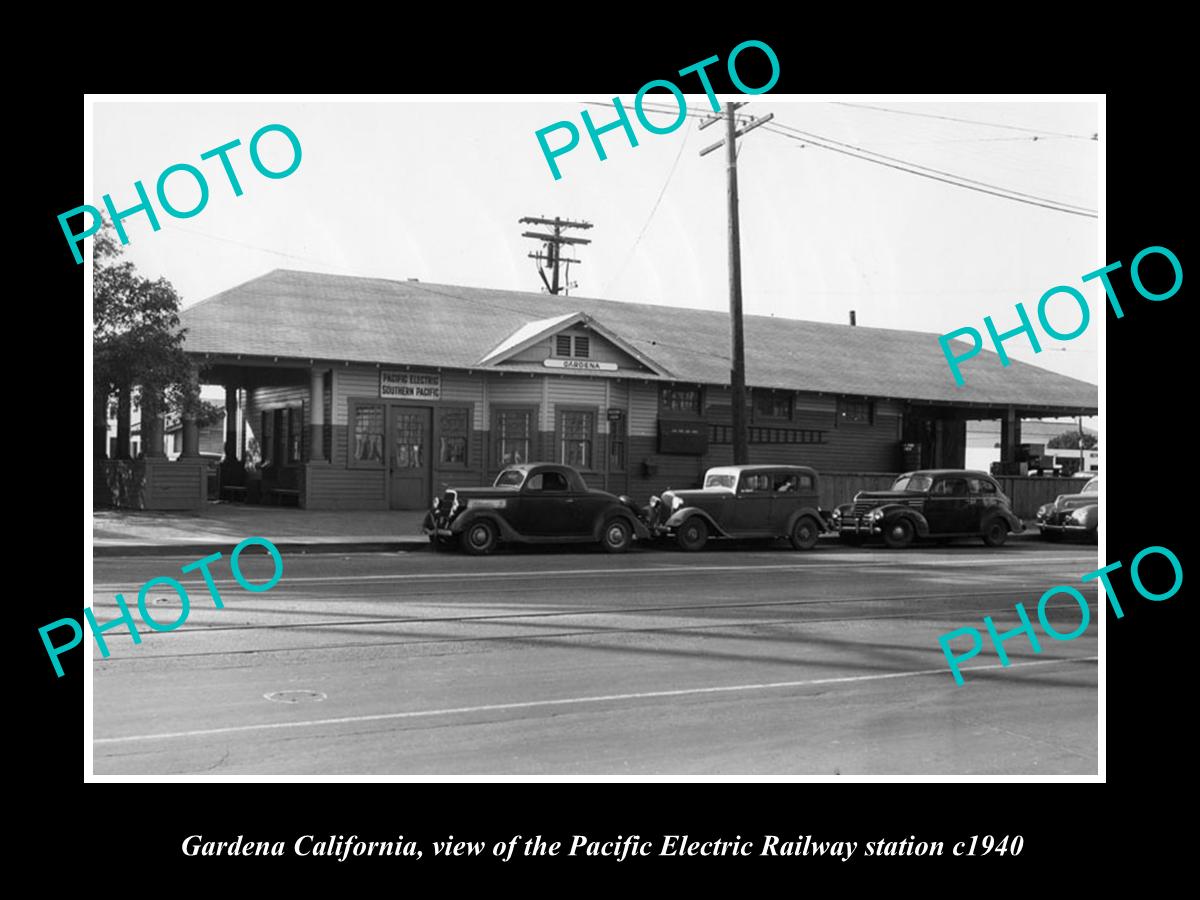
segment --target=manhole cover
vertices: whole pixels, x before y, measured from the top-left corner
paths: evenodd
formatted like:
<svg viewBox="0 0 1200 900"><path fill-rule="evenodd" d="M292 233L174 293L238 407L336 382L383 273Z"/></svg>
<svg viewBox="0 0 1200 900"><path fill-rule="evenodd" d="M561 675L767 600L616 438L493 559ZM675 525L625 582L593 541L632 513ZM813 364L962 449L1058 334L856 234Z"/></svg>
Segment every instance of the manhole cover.
<svg viewBox="0 0 1200 900"><path fill-rule="evenodd" d="M285 703L302 703L323 701L327 695L321 692L306 690L288 690L264 694L265 698L271 701Z"/></svg>

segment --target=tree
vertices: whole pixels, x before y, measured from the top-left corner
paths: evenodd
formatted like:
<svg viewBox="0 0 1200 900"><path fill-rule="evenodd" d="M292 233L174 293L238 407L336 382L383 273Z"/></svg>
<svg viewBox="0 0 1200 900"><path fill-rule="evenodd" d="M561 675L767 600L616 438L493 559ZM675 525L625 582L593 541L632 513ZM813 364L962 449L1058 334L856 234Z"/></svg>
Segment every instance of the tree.
<svg viewBox="0 0 1200 900"><path fill-rule="evenodd" d="M103 455L109 399L116 395L118 425L117 458L129 458L129 415L133 402L142 406L144 423L157 415L165 405L192 414L202 411L192 372L192 365L183 351L184 330L179 327L180 295L164 277L153 280L139 276L132 262L122 259L122 251L108 226L93 239L93 370L97 456Z"/></svg>
<svg viewBox="0 0 1200 900"><path fill-rule="evenodd" d="M1079 450L1081 443L1081 434L1077 431L1066 431L1051 438L1047 444L1047 449L1066 449ZM1082 432L1082 449L1087 450L1095 449L1098 443L1096 435L1086 432Z"/></svg>

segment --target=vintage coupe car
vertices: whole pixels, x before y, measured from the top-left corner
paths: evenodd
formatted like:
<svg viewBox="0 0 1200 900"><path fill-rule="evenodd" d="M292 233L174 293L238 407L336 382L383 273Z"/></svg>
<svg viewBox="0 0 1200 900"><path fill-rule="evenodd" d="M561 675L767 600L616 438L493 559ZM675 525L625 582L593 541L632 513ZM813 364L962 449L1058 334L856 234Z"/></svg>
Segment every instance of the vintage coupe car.
<svg viewBox="0 0 1200 900"><path fill-rule="evenodd" d="M1089 537L1094 543L1097 539L1099 476L1092 478L1085 484L1080 493L1059 495L1053 503L1043 505L1037 510L1036 519L1042 538L1048 540L1058 540L1067 534L1075 534Z"/></svg>
<svg viewBox="0 0 1200 900"><path fill-rule="evenodd" d="M860 544L869 539L881 537L889 548L905 548L918 539L943 539L966 536L980 536L988 547L998 547L1004 543L1009 532L1020 533L1024 530L1023 522L1012 512L1009 501L993 478L985 472L966 470L920 470L899 475L889 491L860 491L850 504L839 506L834 512L834 526L845 543Z"/></svg>
<svg viewBox="0 0 1200 900"><path fill-rule="evenodd" d="M673 537L683 550L700 550L710 538L788 538L795 549L811 549L826 528L826 520L818 505L818 475L812 468L797 466L742 465L714 467L707 470L701 489L666 491L659 497L651 497L646 517L655 535Z"/></svg>
<svg viewBox="0 0 1200 900"><path fill-rule="evenodd" d="M627 550L635 537L645 539L650 535L631 500L588 488L578 470L562 464L533 463L509 466L500 472L491 487L451 488L444 491L425 518L424 530L435 548L444 550L459 544L468 554L480 555L492 552L501 542L542 543L569 543L598 542L608 552L618 553Z"/></svg>

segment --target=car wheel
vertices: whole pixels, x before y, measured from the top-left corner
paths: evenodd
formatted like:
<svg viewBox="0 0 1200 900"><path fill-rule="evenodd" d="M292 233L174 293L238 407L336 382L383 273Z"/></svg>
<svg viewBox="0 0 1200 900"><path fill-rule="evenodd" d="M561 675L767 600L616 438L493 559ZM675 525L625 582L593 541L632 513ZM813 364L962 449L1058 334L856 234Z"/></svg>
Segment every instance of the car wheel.
<svg viewBox="0 0 1200 900"><path fill-rule="evenodd" d="M685 551L697 551L703 548L708 538L708 528L704 520L699 516L692 516L679 526L676 533L676 539L679 546Z"/></svg>
<svg viewBox="0 0 1200 900"><path fill-rule="evenodd" d="M498 532L496 527L489 519L479 519L468 526L462 534L461 540L464 548L470 555L484 555L493 551L498 544Z"/></svg>
<svg viewBox="0 0 1200 900"><path fill-rule="evenodd" d="M632 542L632 531L627 520L619 517L609 520L604 526L601 542L604 549L610 553L621 553L627 551Z"/></svg>
<svg viewBox="0 0 1200 900"><path fill-rule="evenodd" d="M793 548L797 550L810 550L815 546L819 538L820 530L816 522L810 516L802 516L795 522L789 538Z"/></svg>
<svg viewBox="0 0 1200 900"><path fill-rule="evenodd" d="M906 548L913 542L915 535L915 530L910 518L898 518L885 527L884 532L885 543L889 548L896 549Z"/></svg>
<svg viewBox="0 0 1200 900"><path fill-rule="evenodd" d="M997 547L1001 546L1005 543L1008 532L1008 524L1001 519L995 518L986 524L982 535L984 544L990 547Z"/></svg>

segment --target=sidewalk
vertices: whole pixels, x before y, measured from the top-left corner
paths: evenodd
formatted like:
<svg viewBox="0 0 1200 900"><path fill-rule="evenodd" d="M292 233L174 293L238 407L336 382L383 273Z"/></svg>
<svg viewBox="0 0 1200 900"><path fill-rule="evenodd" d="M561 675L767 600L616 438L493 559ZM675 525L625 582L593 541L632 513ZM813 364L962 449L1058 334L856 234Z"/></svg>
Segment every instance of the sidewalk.
<svg viewBox="0 0 1200 900"><path fill-rule="evenodd" d="M210 503L200 512L97 510L93 512L94 556L209 554L217 551L228 553L245 538L253 536L268 538L283 552L308 552L391 551L428 547L428 538L420 531L425 511L312 511L292 508L223 503Z"/></svg>

